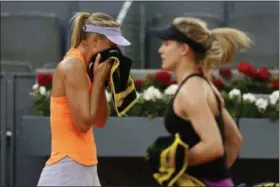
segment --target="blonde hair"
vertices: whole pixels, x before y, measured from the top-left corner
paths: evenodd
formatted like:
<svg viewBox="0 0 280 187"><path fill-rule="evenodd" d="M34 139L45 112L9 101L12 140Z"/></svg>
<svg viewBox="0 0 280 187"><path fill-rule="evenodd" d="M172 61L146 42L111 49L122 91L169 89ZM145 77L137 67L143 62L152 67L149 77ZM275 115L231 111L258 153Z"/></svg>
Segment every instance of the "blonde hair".
<svg viewBox="0 0 280 187"><path fill-rule="evenodd" d="M120 27L120 24L116 22L114 18L111 16L107 14L98 12L97 13L93 13L91 14L87 12L78 12L71 18L72 24L72 30L71 43L71 47L77 47L80 43L82 40L86 39L87 35L83 30L83 28L85 24L89 24L99 26L116 27ZM98 34L101 38L103 36L99 34Z"/></svg>
<svg viewBox="0 0 280 187"><path fill-rule="evenodd" d="M207 27L207 23L202 20L197 18L187 17L178 17L173 20L174 26L188 37L204 47L207 51L203 54L196 53L196 61L203 66L204 71L207 72L213 67L218 65L227 64L231 63L235 55L237 50L239 47L244 50L248 49L252 46L253 42L248 35L241 31L233 28L217 28L210 31Z"/></svg>

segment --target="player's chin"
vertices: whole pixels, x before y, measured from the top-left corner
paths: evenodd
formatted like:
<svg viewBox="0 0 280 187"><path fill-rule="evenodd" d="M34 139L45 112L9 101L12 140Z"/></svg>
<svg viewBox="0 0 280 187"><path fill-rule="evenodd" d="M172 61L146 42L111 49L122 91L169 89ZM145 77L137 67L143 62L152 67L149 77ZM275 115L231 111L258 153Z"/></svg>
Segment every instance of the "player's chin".
<svg viewBox="0 0 280 187"><path fill-rule="evenodd" d="M162 63L161 65L161 69L167 71L172 71L173 70L173 66L171 65L166 64L168 63Z"/></svg>

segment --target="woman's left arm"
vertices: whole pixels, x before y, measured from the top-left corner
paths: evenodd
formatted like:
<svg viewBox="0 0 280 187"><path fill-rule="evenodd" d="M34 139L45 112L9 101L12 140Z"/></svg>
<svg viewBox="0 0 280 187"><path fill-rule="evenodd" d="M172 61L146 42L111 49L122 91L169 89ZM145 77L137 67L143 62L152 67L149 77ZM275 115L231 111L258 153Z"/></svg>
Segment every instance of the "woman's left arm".
<svg viewBox="0 0 280 187"><path fill-rule="evenodd" d="M106 123L108 118L110 114L110 107L106 97L105 90L105 89L103 86L104 91L102 92L100 96L100 100L98 106L97 116L96 120L94 120L93 124L97 127L99 128L103 128Z"/></svg>
<svg viewBox="0 0 280 187"><path fill-rule="evenodd" d="M216 122L213 114L208 104L207 99L207 91L205 85L205 81L199 78L193 78L189 80L188 84L183 85L181 94L178 94L180 100L179 104L188 117L191 121L194 129L200 138L200 142L198 143L188 151L187 150L186 156L189 165L198 165L209 162L216 159L224 154L224 150L221 136Z"/></svg>

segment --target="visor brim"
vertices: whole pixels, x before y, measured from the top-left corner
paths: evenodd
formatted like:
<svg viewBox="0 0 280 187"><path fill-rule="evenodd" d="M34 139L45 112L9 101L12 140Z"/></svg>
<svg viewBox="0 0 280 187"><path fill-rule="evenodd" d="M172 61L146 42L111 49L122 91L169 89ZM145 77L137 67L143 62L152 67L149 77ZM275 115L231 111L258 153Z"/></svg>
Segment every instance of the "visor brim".
<svg viewBox="0 0 280 187"><path fill-rule="evenodd" d="M150 31L152 34L160 39L165 40L173 39L175 34L172 29L171 30L168 26L168 28L161 29L157 28L151 28Z"/></svg>
<svg viewBox="0 0 280 187"><path fill-rule="evenodd" d="M106 36L110 41L117 45L122 46L128 46L132 44L126 39L126 38L121 35L117 35L119 36Z"/></svg>

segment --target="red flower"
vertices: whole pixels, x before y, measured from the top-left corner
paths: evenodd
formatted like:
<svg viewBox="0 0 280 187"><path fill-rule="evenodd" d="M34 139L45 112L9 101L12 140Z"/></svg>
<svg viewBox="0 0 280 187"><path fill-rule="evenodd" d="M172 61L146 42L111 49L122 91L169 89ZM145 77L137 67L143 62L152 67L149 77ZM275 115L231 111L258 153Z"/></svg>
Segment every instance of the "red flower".
<svg viewBox="0 0 280 187"><path fill-rule="evenodd" d="M232 73L230 68L222 68L219 70L219 74L223 77L229 80L232 76Z"/></svg>
<svg viewBox="0 0 280 187"><path fill-rule="evenodd" d="M139 89L140 89L143 83L143 80L136 80L135 83L135 87Z"/></svg>
<svg viewBox="0 0 280 187"><path fill-rule="evenodd" d="M39 86L45 86L45 87L53 85L52 84L52 74L50 73L38 73L37 76L37 81Z"/></svg>
<svg viewBox="0 0 280 187"><path fill-rule="evenodd" d="M273 80L272 83L272 88L277 89L279 89L279 79L275 80Z"/></svg>
<svg viewBox="0 0 280 187"><path fill-rule="evenodd" d="M224 85L222 79L218 78L214 78L212 81L215 86L219 89L221 89Z"/></svg>
<svg viewBox="0 0 280 187"><path fill-rule="evenodd" d="M244 74L253 79L254 78L256 77L258 72L257 71L255 68L250 65L250 63L246 62L241 62L238 66L238 70L239 72Z"/></svg>
<svg viewBox="0 0 280 187"><path fill-rule="evenodd" d="M259 75L257 76L263 80L267 80L269 77L270 73L268 69L264 67L261 67L263 68L259 68L261 69L259 70L257 75Z"/></svg>
<svg viewBox="0 0 280 187"><path fill-rule="evenodd" d="M239 63L238 67L238 71L241 73L247 73L245 72L249 70L248 69L252 68L251 67L250 63L246 62L242 62L240 63Z"/></svg>
<svg viewBox="0 0 280 187"><path fill-rule="evenodd" d="M172 81L172 78L169 72L165 71L158 71L157 73L156 71L155 78L156 82L158 82L162 84L170 85Z"/></svg>

